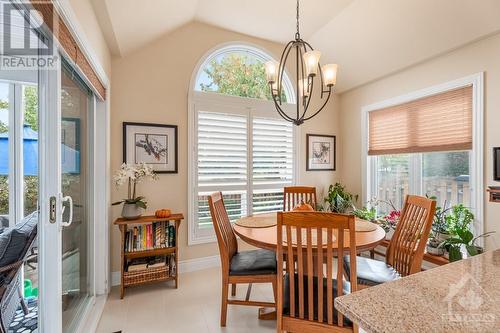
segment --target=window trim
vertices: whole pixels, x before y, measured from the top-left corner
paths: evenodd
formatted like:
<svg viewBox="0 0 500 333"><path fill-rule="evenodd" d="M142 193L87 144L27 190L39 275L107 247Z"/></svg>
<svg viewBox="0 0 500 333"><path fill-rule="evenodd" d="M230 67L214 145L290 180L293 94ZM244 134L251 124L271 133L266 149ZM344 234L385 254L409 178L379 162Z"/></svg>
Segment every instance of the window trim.
<svg viewBox="0 0 500 333"><path fill-rule="evenodd" d="M196 90L196 82L199 73L204 64L215 55L218 55L222 49L226 51L234 47L235 49L248 47L252 51L273 59L272 53L258 46L245 42L232 42L219 45L208 51L198 62L197 66L194 68L190 82L188 98L188 192L187 196L188 204L188 246L216 242L215 232L210 232L206 234L199 234L195 217L195 202L197 199L197 178L195 174L197 150L196 141L196 118L197 112L200 106L211 108L218 106L225 110L230 109L236 113L250 115L250 110L254 116L260 116L282 120L282 119L276 111L272 101L204 92ZM300 128L294 125L293 130L294 149L293 160L293 185L300 182L298 173L300 157ZM282 108L291 112L295 109L295 104L282 104ZM252 151L249 149L247 153L250 162L252 157ZM248 129L251 130L251 125L252 119L249 117ZM292 96L291 100L295 102L295 96L292 91ZM249 140L251 140L251 132L248 132ZM247 170L250 178L251 176L251 170ZM271 108L272 112L268 112Z"/></svg>
<svg viewBox="0 0 500 333"><path fill-rule="evenodd" d="M369 131L368 116L369 112L419 99L470 85L472 85L473 101L472 114L473 147L470 155L471 161L470 165L471 193L471 203L476 221L473 226L473 231L475 235L481 235L484 231L484 178L483 171L484 139L483 135L484 103L484 72L480 72L459 79L440 84L365 106L361 107L361 123L362 143L361 147L362 177L362 198L363 202L367 202L374 186L375 178L373 165L374 159L368 155L368 129Z"/></svg>

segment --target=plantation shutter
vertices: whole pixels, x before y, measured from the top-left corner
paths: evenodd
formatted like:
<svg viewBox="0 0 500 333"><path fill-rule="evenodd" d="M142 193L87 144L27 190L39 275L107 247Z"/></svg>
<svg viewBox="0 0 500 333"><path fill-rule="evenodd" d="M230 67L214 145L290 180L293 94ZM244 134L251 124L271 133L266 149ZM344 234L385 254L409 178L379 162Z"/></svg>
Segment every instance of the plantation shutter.
<svg viewBox="0 0 500 333"><path fill-rule="evenodd" d="M198 227L211 227L212 222L208 205L208 195L216 191L222 191L225 204L229 217L233 221L246 214L247 164L247 116L233 114L199 111L197 122L197 138L198 146L197 153L198 159L197 163L198 203Z"/></svg>
<svg viewBox="0 0 500 333"><path fill-rule="evenodd" d="M432 152L437 151L472 150L472 86L468 86L398 105L375 111L369 113L369 142L368 155L374 155Z"/></svg>
<svg viewBox="0 0 500 333"><path fill-rule="evenodd" d="M283 191L283 187L292 184L293 178L293 126L291 123L277 119L254 117L252 123L252 136L253 140L252 145L252 184L254 188L252 198L252 206L253 213L259 213L282 210Z"/></svg>
<svg viewBox="0 0 500 333"><path fill-rule="evenodd" d="M224 187L245 186L247 183L247 117L245 116L200 111L198 114L198 185L201 189L204 187Z"/></svg>

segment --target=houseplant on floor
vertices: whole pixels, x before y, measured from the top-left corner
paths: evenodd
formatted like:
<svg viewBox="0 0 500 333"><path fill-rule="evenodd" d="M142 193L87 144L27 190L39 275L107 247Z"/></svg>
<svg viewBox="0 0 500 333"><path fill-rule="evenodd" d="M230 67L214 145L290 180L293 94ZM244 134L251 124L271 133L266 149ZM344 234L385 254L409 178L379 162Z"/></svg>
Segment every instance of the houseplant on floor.
<svg viewBox="0 0 500 333"><path fill-rule="evenodd" d="M137 184L147 179L157 180L158 176L154 172L152 168L144 163L135 165L123 163L120 168L115 172L114 179L115 185L118 187L128 182L128 193L127 198L113 203L112 205L118 205L123 203L122 213L122 217L126 219L135 219L139 218L147 207L147 202L145 201L145 197L136 195Z"/></svg>

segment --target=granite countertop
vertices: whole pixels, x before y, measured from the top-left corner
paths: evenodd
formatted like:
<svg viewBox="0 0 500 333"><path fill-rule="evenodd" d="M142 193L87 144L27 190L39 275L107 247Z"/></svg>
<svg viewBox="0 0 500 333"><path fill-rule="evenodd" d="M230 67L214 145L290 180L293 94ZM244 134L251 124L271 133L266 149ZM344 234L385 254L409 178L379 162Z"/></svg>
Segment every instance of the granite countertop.
<svg viewBox="0 0 500 333"><path fill-rule="evenodd" d="M377 286L361 290L354 293L336 298L335 305L338 310L360 326L364 330L369 333L392 332L500 332L500 249L435 268Z"/></svg>

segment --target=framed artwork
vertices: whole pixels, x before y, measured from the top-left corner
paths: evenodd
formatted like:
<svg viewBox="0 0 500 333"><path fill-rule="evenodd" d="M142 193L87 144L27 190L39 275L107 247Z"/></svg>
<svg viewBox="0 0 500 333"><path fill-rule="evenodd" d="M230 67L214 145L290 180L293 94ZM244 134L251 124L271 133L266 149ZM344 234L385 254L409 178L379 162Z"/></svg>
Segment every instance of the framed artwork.
<svg viewBox="0 0 500 333"><path fill-rule="evenodd" d="M306 171L336 171L336 136L326 135L306 134Z"/></svg>
<svg viewBox="0 0 500 333"><path fill-rule="evenodd" d="M172 125L124 122L123 125L123 158L125 163L136 164L143 162L151 166L156 173L178 173L178 140L177 125Z"/></svg>
<svg viewBox="0 0 500 333"><path fill-rule="evenodd" d="M493 177L495 181L500 181L500 147L494 147L493 150L493 160L494 164L493 169L494 175Z"/></svg>

